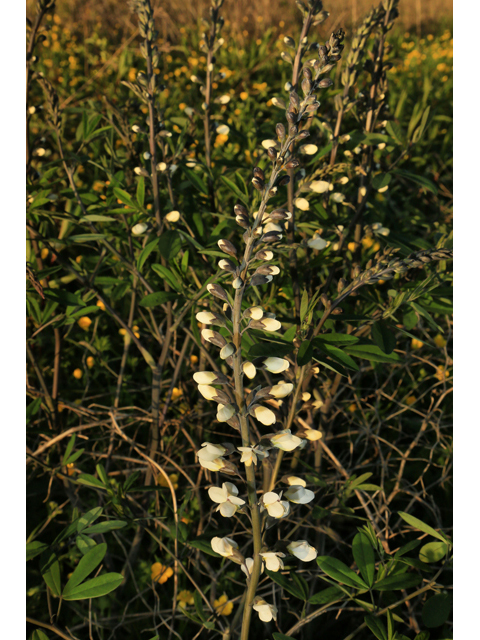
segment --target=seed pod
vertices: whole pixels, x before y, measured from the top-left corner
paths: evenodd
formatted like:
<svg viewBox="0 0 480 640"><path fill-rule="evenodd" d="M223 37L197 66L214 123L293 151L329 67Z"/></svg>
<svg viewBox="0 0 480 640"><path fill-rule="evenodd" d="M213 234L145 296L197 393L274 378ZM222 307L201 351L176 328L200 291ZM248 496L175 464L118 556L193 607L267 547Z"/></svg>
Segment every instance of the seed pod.
<svg viewBox="0 0 480 640"><path fill-rule="evenodd" d="M292 124L289 129L290 134L293 136L295 136L298 132L298 128L296 124Z"/></svg>
<svg viewBox="0 0 480 640"><path fill-rule="evenodd" d="M320 299L324 307L328 308L331 304L331 303L327 295L326 294L322 294L320 297Z"/></svg>
<svg viewBox="0 0 480 640"><path fill-rule="evenodd" d="M261 242L270 243L276 242L281 240L282 236L283 235L275 231L272 231L265 234L261 237Z"/></svg>
<svg viewBox="0 0 480 640"><path fill-rule="evenodd" d="M269 216L272 220L289 220L292 216L291 212L288 211L284 209L276 209L270 213Z"/></svg>
<svg viewBox="0 0 480 640"><path fill-rule="evenodd" d="M228 420L225 422L228 424L233 428L240 431L241 427L240 428L240 423L238 417L234 415Z"/></svg>
<svg viewBox="0 0 480 640"><path fill-rule="evenodd" d="M203 329L201 332L202 337L208 342L218 347L223 348L227 344L225 338L219 333L210 329Z"/></svg>
<svg viewBox="0 0 480 640"><path fill-rule="evenodd" d="M228 297L226 292L220 285L211 283L207 285L207 291L214 296L219 298L227 302L228 302Z"/></svg>
<svg viewBox="0 0 480 640"><path fill-rule="evenodd" d="M285 165L285 169L294 169L300 166L300 162L297 157L296 159L295 157L290 159L289 160Z"/></svg>
<svg viewBox="0 0 480 640"><path fill-rule="evenodd" d="M263 181L265 180L265 176L263 170L259 167L255 167L253 170L253 176Z"/></svg>
<svg viewBox="0 0 480 640"><path fill-rule="evenodd" d="M297 136L296 140L299 141L304 139L310 136L310 132L307 130L302 130Z"/></svg>
<svg viewBox="0 0 480 640"><path fill-rule="evenodd" d="M319 83L318 81L317 87L320 89L324 89L329 87L333 85L333 81L329 78L323 78Z"/></svg>
<svg viewBox="0 0 480 640"><path fill-rule="evenodd" d="M265 187L264 183L261 179L254 177L251 181L255 189L256 189L259 191L263 191L264 187Z"/></svg>
<svg viewBox="0 0 480 640"><path fill-rule="evenodd" d="M223 252L233 256L237 256L237 250L233 244L229 241L225 239L220 239L217 243L219 247Z"/></svg>
<svg viewBox="0 0 480 640"><path fill-rule="evenodd" d="M250 286L261 286L265 284L268 284L273 278L272 276L256 275L255 275L251 278L250 282Z"/></svg>
<svg viewBox="0 0 480 640"><path fill-rule="evenodd" d="M237 215L242 215L247 217L248 220L248 212L246 208L242 205L240 204L236 204L234 207L234 213Z"/></svg>
<svg viewBox="0 0 480 640"><path fill-rule="evenodd" d="M332 315L339 315L343 313L343 309L340 307L338 307L334 309L333 308Z"/></svg>
<svg viewBox="0 0 480 640"><path fill-rule="evenodd" d="M291 106L295 107L295 110L298 110L300 103L300 99L296 91L292 90L289 95L290 103Z"/></svg>
<svg viewBox="0 0 480 640"><path fill-rule="evenodd" d="M272 251L268 250L259 250L255 255L255 259L262 260L269 260L273 259L274 255Z"/></svg>
<svg viewBox="0 0 480 640"><path fill-rule="evenodd" d="M297 114L294 113L290 111L287 111L286 116L286 118L290 125L291 124L295 124L297 120Z"/></svg>
<svg viewBox="0 0 480 640"><path fill-rule="evenodd" d="M286 136L286 131L284 126L282 123L278 123L276 126L276 134L282 143Z"/></svg>
<svg viewBox="0 0 480 640"><path fill-rule="evenodd" d="M303 77L311 81L312 79L312 74L311 70L308 66L304 66L303 69Z"/></svg>
<svg viewBox="0 0 480 640"><path fill-rule="evenodd" d="M287 185L290 181L290 177L287 175L285 175L278 181L277 186L283 186Z"/></svg>
<svg viewBox="0 0 480 640"><path fill-rule="evenodd" d="M218 262L218 266L222 269L232 273L236 271L236 267L233 262L227 259L223 259Z"/></svg>
<svg viewBox="0 0 480 640"><path fill-rule="evenodd" d="M305 96L309 93L312 87L312 83L306 78L305 77L302 81L301 86L303 92Z"/></svg>
<svg viewBox="0 0 480 640"><path fill-rule="evenodd" d="M337 292L340 293L343 291L346 285L346 282L344 278L341 278L338 283L337 288Z"/></svg>
<svg viewBox="0 0 480 640"><path fill-rule="evenodd" d="M273 147L269 147L267 151L267 154L271 160L276 160L277 156L277 152L275 148Z"/></svg>

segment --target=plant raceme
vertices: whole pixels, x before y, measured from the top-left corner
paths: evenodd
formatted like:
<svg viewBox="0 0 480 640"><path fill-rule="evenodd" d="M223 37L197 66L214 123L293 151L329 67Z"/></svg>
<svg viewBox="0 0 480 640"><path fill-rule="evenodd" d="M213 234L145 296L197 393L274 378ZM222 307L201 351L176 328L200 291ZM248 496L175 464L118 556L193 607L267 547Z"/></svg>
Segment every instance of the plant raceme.
<svg viewBox="0 0 480 640"><path fill-rule="evenodd" d="M196 314L197 321L204 325L201 334L204 341L218 348L223 370L230 368L231 376L215 371L199 371L193 375L200 394L207 400L217 403L217 420L240 432L243 445L236 447L231 443L216 444L205 441L197 454L201 466L208 470L242 477L235 462L226 458L239 453L245 470L247 500L239 496L240 490L231 482L224 482L221 487L209 487L208 493L220 515L228 518L248 513L250 519L253 545L252 557L244 558L233 538L212 538L211 548L224 557L239 563L247 578L247 589L244 607L241 638L247 638L253 608L264 622L276 619L276 607L255 596L259 576L264 567L271 571L284 569L285 552L305 562L315 559L318 552L303 539L282 545L282 549L270 549L264 543L265 532L274 522L289 517L293 505L307 504L315 498L300 477L287 479L288 488L284 491L266 491L260 495L256 487L256 469L261 461L270 456L277 457L305 446L320 433L312 429L302 437L285 428L263 436L257 442L251 436L251 420L269 427L282 421L279 412L284 399L294 392L294 381L281 380L265 388L260 385L249 391L244 386L245 379L254 380L262 369L269 374L289 376L290 361L281 357L260 357L251 361L243 358L241 340L244 333L252 330L270 333L280 332L282 325L275 315L259 305L250 306L245 298L257 287L270 284L280 272L279 267L271 263L276 256L271 247L281 240L285 232L285 224L293 217L291 212L279 207L267 212L268 200L290 179L286 172L299 164L293 153L294 143L308 136L308 131L301 126L319 107L315 92L333 84L322 75L331 69L341 56L343 35L341 31L333 35L324 46L318 48L318 58L303 66L302 100L292 87L286 115L288 128L279 123L276 127L277 139L263 144L272 163L269 180L259 166L253 170L252 185L262 195L258 211L251 215L243 204L235 204L233 212L237 223L243 230L243 256L229 239L219 239L219 249L229 257L218 261L222 282L209 282L206 287L209 294L221 303ZM219 326L222 332L214 330L211 326ZM230 292L223 287L225 283L231 287Z"/></svg>

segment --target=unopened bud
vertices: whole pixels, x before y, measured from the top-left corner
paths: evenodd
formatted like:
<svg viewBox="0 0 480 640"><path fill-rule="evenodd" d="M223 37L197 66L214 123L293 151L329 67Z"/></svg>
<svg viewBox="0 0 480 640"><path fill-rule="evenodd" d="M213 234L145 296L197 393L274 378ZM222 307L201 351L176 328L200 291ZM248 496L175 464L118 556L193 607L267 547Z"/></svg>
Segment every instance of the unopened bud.
<svg viewBox="0 0 480 640"><path fill-rule="evenodd" d="M219 247L223 252L233 256L237 256L237 250L233 244L229 241L225 239L220 239L217 243Z"/></svg>

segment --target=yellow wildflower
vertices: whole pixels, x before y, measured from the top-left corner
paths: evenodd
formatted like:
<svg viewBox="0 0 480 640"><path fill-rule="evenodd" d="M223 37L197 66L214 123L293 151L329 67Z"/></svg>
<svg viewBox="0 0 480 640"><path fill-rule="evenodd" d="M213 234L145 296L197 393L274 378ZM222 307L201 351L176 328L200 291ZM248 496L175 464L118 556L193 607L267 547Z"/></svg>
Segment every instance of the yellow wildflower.
<svg viewBox="0 0 480 640"><path fill-rule="evenodd" d="M102 311L105 311L106 308L104 303L100 300L98 300L96 304Z"/></svg>
<svg viewBox="0 0 480 640"><path fill-rule="evenodd" d="M246 101L248 98L248 93L244 91L240 93L240 96L239 96L242 101Z"/></svg>
<svg viewBox="0 0 480 640"><path fill-rule="evenodd" d="M95 361L93 356L88 356L90 357L87 357L86 361L87 367L91 369L94 365Z"/></svg>
<svg viewBox="0 0 480 640"><path fill-rule="evenodd" d="M353 413L354 412L357 410L357 405L355 403L351 403L348 408L349 412Z"/></svg>
<svg viewBox="0 0 480 640"><path fill-rule="evenodd" d="M178 488L178 481L179 477L178 474L173 473L168 475L174 489L177 490ZM163 474L161 472L158 477L158 482L160 486L167 487L169 486L167 481Z"/></svg>
<svg viewBox="0 0 480 640"><path fill-rule="evenodd" d="M372 247L374 243L374 241L372 237L365 236L362 240L362 244L365 249L368 249Z"/></svg>
<svg viewBox="0 0 480 640"><path fill-rule="evenodd" d="M194 354L193 353L190 357L190 361L192 365L198 363L198 356Z"/></svg>
<svg viewBox="0 0 480 640"><path fill-rule="evenodd" d="M216 147L223 145L228 139L228 135L226 134L218 134L216 137L214 144L215 148Z"/></svg>
<svg viewBox="0 0 480 640"><path fill-rule="evenodd" d="M228 595L224 594L219 598L214 601L214 607L218 615L222 615L227 616L231 614L233 609L233 603L228 600Z"/></svg>
<svg viewBox="0 0 480 640"><path fill-rule="evenodd" d="M49 250L46 248L42 248L41 253L41 259L44 260L48 257L49 253Z"/></svg>
<svg viewBox="0 0 480 640"><path fill-rule="evenodd" d="M435 378L442 382L447 378L450 376L450 372L444 369L446 368L442 365L441 365L437 367L437 371L434 375Z"/></svg>
<svg viewBox="0 0 480 640"><path fill-rule="evenodd" d="M173 570L171 567L167 567L156 561L151 568L151 577L153 581L162 584L166 582L173 574Z"/></svg>
<svg viewBox="0 0 480 640"><path fill-rule="evenodd" d="M423 342L420 340L413 338L411 342L411 348L414 349L419 349L423 346Z"/></svg>
<svg viewBox="0 0 480 640"><path fill-rule="evenodd" d="M79 368L78 368L74 370L73 375L76 379L81 379L83 375L83 371Z"/></svg>
<svg viewBox="0 0 480 640"><path fill-rule="evenodd" d="M87 331L92 323L92 320L87 316L83 316L85 317L81 317L78 321L78 325L83 329Z"/></svg>
<svg viewBox="0 0 480 640"><path fill-rule="evenodd" d="M194 597L192 592L188 590L184 590L179 593L177 597L177 601L180 607L183 608L187 606L188 605L193 605L194 603Z"/></svg>
<svg viewBox="0 0 480 640"><path fill-rule="evenodd" d="M172 396L171 394L172 400L174 400L183 395L183 391L180 389L176 387L174 387L172 391Z"/></svg>
<svg viewBox="0 0 480 640"><path fill-rule="evenodd" d="M447 343L447 342L444 337L440 334L438 334L433 340L435 344L438 348L444 348Z"/></svg>
<svg viewBox="0 0 480 640"><path fill-rule="evenodd" d="M410 406L416 401L416 397L414 395L410 395L405 399L405 403L409 406Z"/></svg>

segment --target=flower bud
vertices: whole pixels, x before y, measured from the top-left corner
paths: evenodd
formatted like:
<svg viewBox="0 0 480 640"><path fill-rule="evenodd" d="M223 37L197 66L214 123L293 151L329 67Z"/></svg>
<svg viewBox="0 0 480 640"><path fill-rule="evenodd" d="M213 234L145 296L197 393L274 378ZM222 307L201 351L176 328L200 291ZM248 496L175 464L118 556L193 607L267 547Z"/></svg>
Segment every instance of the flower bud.
<svg viewBox="0 0 480 640"><path fill-rule="evenodd" d="M249 409L249 414L256 418L260 422L265 425L270 425L276 423L276 416L272 410L262 405L254 404Z"/></svg>
<svg viewBox="0 0 480 640"><path fill-rule="evenodd" d="M217 243L219 247L223 252L233 256L237 256L237 250L233 244L229 241L225 239L220 239Z"/></svg>
<svg viewBox="0 0 480 640"><path fill-rule="evenodd" d="M225 360L234 354L236 349L233 343L229 343L222 347L222 348L220 352L220 358Z"/></svg>
<svg viewBox="0 0 480 640"><path fill-rule="evenodd" d="M274 255L272 251L268 250L259 250L255 255L255 259L262 260L269 260L273 259Z"/></svg>
<svg viewBox="0 0 480 640"><path fill-rule="evenodd" d="M276 126L276 134L282 143L286 136L286 131L284 126L282 123L278 123Z"/></svg>
<svg viewBox="0 0 480 640"><path fill-rule="evenodd" d="M263 309L259 306L254 306L256 307L251 307L245 310L245 311L243 315L245 318L250 318L254 320L259 320L263 317L264 313Z"/></svg>
<svg viewBox="0 0 480 640"><path fill-rule="evenodd" d="M267 284L273 280L273 276L255 275L251 278L250 282L250 286L261 286L265 284Z"/></svg>
<svg viewBox="0 0 480 640"><path fill-rule="evenodd" d="M249 379L253 379L256 375L256 368L253 364L253 363L247 361L243 363L242 368L244 373Z"/></svg>
<svg viewBox="0 0 480 640"><path fill-rule="evenodd" d="M146 170L142 167L135 167L134 170L135 173L140 176L149 177L150 175L147 170Z"/></svg>
<svg viewBox="0 0 480 640"><path fill-rule="evenodd" d="M223 348L227 344L225 338L219 333L215 331L208 329L203 329L201 332L202 337L207 341L221 348Z"/></svg>
<svg viewBox="0 0 480 640"><path fill-rule="evenodd" d="M286 360L282 358L274 357L267 357L263 362L263 367L268 371L272 373L281 373L286 370L290 367L290 363Z"/></svg>
<svg viewBox="0 0 480 640"><path fill-rule="evenodd" d="M196 313L196 317L197 321L203 324L213 324L221 326L225 326L225 319L220 315L213 312L204 311Z"/></svg>
<svg viewBox="0 0 480 640"><path fill-rule="evenodd" d="M222 422L226 422L232 418L235 414L235 410L234 406L230 404L225 404L219 403L217 409L217 421Z"/></svg>
<svg viewBox="0 0 480 640"><path fill-rule="evenodd" d="M243 280L239 277L238 277L236 278L235 278L232 284L233 288L236 290L242 288L244 284Z"/></svg>
<svg viewBox="0 0 480 640"><path fill-rule="evenodd" d="M227 302L228 302L228 297L226 292L220 285L211 283L206 286L208 292L214 296L219 298Z"/></svg>
<svg viewBox="0 0 480 640"><path fill-rule="evenodd" d="M282 234L277 232L272 231L267 233L262 236L260 241L262 242L269 243L277 242L281 240L282 236Z"/></svg>
<svg viewBox="0 0 480 640"><path fill-rule="evenodd" d="M276 209L270 213L269 216L272 220L287 220L291 219L292 215L291 212L288 211L284 209Z"/></svg>
<svg viewBox="0 0 480 640"><path fill-rule="evenodd" d="M218 266L222 269L227 271L231 273L235 272L236 268L235 264L231 261L227 259L223 259L218 262Z"/></svg>
<svg viewBox="0 0 480 640"><path fill-rule="evenodd" d="M202 371L194 373L193 378L198 385L223 384L228 384L228 378L222 374L215 372Z"/></svg>
<svg viewBox="0 0 480 640"><path fill-rule="evenodd" d="M132 227L131 231L133 235L140 235L146 232L147 230L149 225L145 223L138 223Z"/></svg>
<svg viewBox="0 0 480 640"><path fill-rule="evenodd" d="M180 218L180 212L178 211L172 211L167 214L166 213L165 219L172 223L177 222Z"/></svg>

